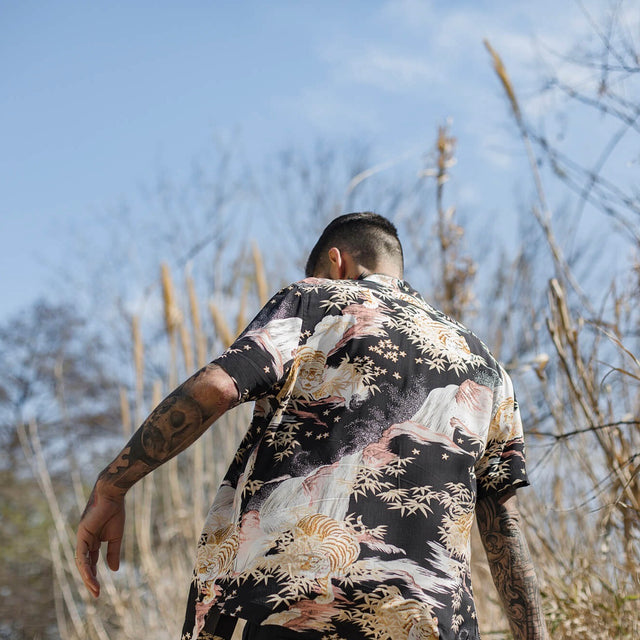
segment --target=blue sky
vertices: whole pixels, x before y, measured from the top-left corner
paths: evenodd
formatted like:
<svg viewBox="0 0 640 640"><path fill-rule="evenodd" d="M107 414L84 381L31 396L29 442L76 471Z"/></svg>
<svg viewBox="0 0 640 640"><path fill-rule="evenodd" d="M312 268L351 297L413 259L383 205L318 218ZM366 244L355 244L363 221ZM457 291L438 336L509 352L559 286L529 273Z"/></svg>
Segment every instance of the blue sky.
<svg viewBox="0 0 640 640"><path fill-rule="evenodd" d="M452 118L452 133L458 138L459 164L456 170L456 200L461 207L481 206L488 216L509 199L521 197L518 184L527 169L481 39L488 38L503 56L526 97L536 85L538 54L550 48L560 49L586 31L584 16L575 2L527 1L446 3L414 0L293 2L219 1L44 2L0 0L0 239L0 320L48 290L51 272L64 258L78 232L100 235L100 214L153 180L159 171L180 172L217 136L238 140L246 157L261 159L291 144L306 145L319 138L333 140L361 138L374 143L380 157L422 153L433 143L437 126ZM532 100L528 104L533 118L549 106Z"/></svg>

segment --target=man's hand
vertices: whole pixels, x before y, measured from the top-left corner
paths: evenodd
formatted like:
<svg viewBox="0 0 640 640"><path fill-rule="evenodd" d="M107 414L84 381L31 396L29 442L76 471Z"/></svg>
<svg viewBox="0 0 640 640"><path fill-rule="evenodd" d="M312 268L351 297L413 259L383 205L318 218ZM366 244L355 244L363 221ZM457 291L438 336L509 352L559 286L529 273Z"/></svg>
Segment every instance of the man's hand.
<svg viewBox="0 0 640 640"><path fill-rule="evenodd" d="M96 485L90 497L78 527L77 540L75 555L76 564L85 585L92 595L97 598L100 592L100 584L97 578L97 563L102 542L107 542L107 564L112 571L118 571L120 560L120 552L125 520L125 507L123 495L107 495L100 492Z"/></svg>

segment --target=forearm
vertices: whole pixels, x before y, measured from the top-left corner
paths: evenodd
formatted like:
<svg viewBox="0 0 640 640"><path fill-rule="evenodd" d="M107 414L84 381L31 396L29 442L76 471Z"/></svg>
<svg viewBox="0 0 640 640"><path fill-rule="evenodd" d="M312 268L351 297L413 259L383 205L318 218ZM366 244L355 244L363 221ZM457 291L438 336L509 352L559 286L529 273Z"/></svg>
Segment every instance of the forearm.
<svg viewBox="0 0 640 640"><path fill-rule="evenodd" d="M526 540L521 525L521 519L517 506L515 493L501 502L496 498L485 498L478 501L476 512L480 533L486 552L494 582L504 605L515 640L546 640L548 637L543 615L539 586Z"/></svg>
<svg viewBox="0 0 640 640"><path fill-rule="evenodd" d="M200 370L176 389L157 406L142 424L119 454L100 474L95 487L113 495L124 495L130 487L147 474L185 449L202 435L210 425L237 401L237 391L232 379L219 367L208 365Z"/></svg>

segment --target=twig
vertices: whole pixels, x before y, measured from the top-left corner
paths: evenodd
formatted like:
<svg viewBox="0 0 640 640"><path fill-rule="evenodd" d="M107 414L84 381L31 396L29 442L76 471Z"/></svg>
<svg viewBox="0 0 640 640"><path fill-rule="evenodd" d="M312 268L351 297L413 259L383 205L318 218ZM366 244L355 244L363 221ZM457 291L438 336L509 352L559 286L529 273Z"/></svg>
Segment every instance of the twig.
<svg viewBox="0 0 640 640"><path fill-rule="evenodd" d="M550 432L532 431L531 434L536 436L553 438L557 441L565 440L571 437L582 434L597 431L603 429L629 425L640 425L640 420L632 420L630 421L620 421L604 424L591 426L584 429L578 429L573 431L560 434Z"/></svg>

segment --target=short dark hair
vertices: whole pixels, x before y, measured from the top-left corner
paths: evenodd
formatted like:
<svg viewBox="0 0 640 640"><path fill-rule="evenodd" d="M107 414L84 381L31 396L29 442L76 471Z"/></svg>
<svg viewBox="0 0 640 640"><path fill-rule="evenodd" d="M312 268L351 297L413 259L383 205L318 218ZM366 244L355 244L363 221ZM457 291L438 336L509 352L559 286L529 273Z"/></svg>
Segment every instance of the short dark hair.
<svg viewBox="0 0 640 640"><path fill-rule="evenodd" d="M349 213L335 218L325 229L309 255L305 270L306 277L312 277L320 267L328 267L328 259L327 254L330 248L335 246L342 251L346 250L363 266L368 269L374 269L382 260L390 260L396 264L402 272L403 266L403 253L396 227L386 218L378 214L369 211L365 212Z"/></svg>

